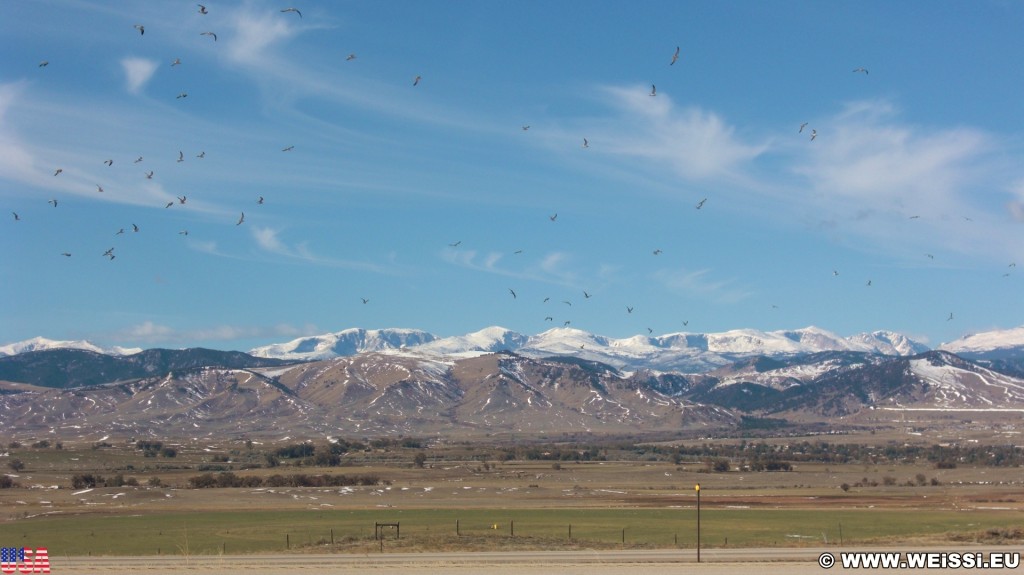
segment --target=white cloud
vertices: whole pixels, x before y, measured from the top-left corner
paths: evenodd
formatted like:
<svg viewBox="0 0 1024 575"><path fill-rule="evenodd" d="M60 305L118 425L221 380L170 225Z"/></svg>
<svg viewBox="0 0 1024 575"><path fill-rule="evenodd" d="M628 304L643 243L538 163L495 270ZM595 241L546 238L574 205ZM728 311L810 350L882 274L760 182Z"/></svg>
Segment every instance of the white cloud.
<svg viewBox="0 0 1024 575"><path fill-rule="evenodd" d="M255 65L263 63L269 56L271 52L270 47L294 35L296 31L289 21L275 12L261 11L257 13L242 9L233 13L231 19L233 30L229 34L225 34L227 43L227 53L230 60L237 63L249 65Z"/></svg>
<svg viewBox="0 0 1024 575"><path fill-rule="evenodd" d="M595 140L600 139L599 152L650 160L670 167L677 175L694 179L736 176L767 149L767 143L752 144L743 141L737 136L735 128L714 112L695 107L678 109L667 95L649 96L642 86L627 87L605 87L604 92L619 115L600 127Z"/></svg>
<svg viewBox="0 0 1024 575"><path fill-rule="evenodd" d="M156 61L143 58L131 57L126 57L121 60L121 64L125 74L126 84L126 88L130 94L138 94L149 81L152 77L156 70L158 65Z"/></svg>

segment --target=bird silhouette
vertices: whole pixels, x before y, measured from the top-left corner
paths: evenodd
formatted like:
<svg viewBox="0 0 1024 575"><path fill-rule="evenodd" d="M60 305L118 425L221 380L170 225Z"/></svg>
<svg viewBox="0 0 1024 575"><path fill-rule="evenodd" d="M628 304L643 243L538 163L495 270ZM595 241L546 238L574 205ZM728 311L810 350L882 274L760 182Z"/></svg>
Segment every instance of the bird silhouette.
<svg viewBox="0 0 1024 575"><path fill-rule="evenodd" d="M950 312L949 317L948 316L947 321L949 321L953 320L954 316L952 312Z"/></svg>
<svg viewBox="0 0 1024 575"><path fill-rule="evenodd" d="M583 293L585 297L585 299L588 299L592 297L592 295L588 293L588 292L584 290Z"/></svg>
<svg viewBox="0 0 1024 575"><path fill-rule="evenodd" d="M42 60L38 65L40 68L48 66L49 62L46 60Z"/></svg>
<svg viewBox="0 0 1024 575"><path fill-rule="evenodd" d="M627 312L631 314L633 312L634 308L630 306L626 306Z"/></svg>
<svg viewBox="0 0 1024 575"><path fill-rule="evenodd" d="M367 304L370 300L367 298L360 298L363 304Z"/></svg>
<svg viewBox="0 0 1024 575"><path fill-rule="evenodd" d="M52 205L53 207L57 207L58 201L59 200L53 199L49 200L48 199L48 203Z"/></svg>
<svg viewBox="0 0 1024 575"><path fill-rule="evenodd" d="M184 196L177 197L177 198L180 204L185 204L187 199L187 197L185 196Z"/></svg>
<svg viewBox="0 0 1024 575"><path fill-rule="evenodd" d="M854 73L862 72L866 75L870 74L869 73L867 69L862 67L859 67L853 70Z"/></svg>
<svg viewBox="0 0 1024 575"><path fill-rule="evenodd" d="M197 4L198 8L198 12L201 14L208 14L207 7L201 4Z"/></svg>
<svg viewBox="0 0 1024 575"><path fill-rule="evenodd" d="M97 184L97 189L99 193L105 192L102 186L98 185Z"/></svg>
<svg viewBox="0 0 1024 575"><path fill-rule="evenodd" d="M801 124L799 128L798 133L802 133L804 129L808 124L809 123L805 122Z"/></svg>
<svg viewBox="0 0 1024 575"><path fill-rule="evenodd" d="M181 230L180 232L179 230L179 235L183 235L187 236L189 234L188 230Z"/></svg>
<svg viewBox="0 0 1024 575"><path fill-rule="evenodd" d="M62 173L63 171L63 169L59 168L55 170L54 176L56 176Z"/></svg>
<svg viewBox="0 0 1024 575"><path fill-rule="evenodd" d="M549 216L550 221L555 222L558 216L558 214L557 213L553 214L554 215Z"/></svg>
<svg viewBox="0 0 1024 575"><path fill-rule="evenodd" d="M282 149L283 153L284 152L292 151L294 149L294 145L290 145Z"/></svg>
<svg viewBox="0 0 1024 575"><path fill-rule="evenodd" d="M346 57L346 61L351 61L355 59L357 57L355 53L351 53Z"/></svg>
<svg viewBox="0 0 1024 575"><path fill-rule="evenodd" d="M293 7L289 8L281 9L280 12L283 13L293 12L297 14L298 14L301 19L302 15L301 12L296 8Z"/></svg>
<svg viewBox="0 0 1024 575"><path fill-rule="evenodd" d="M181 64L181 62L180 58L176 58L172 61L171 66L173 67Z"/></svg>
<svg viewBox="0 0 1024 575"><path fill-rule="evenodd" d="M680 48L681 47L677 46L673 55L670 62L670 65L674 65L677 61L679 58L680 52Z"/></svg>
<svg viewBox="0 0 1024 575"><path fill-rule="evenodd" d="M656 256L661 254L663 250L659 249L654 249L652 253Z"/></svg>
<svg viewBox="0 0 1024 575"><path fill-rule="evenodd" d="M508 290L511 294L514 299L518 299L517 298L516 292L513 289L509 288Z"/></svg>
<svg viewBox="0 0 1024 575"><path fill-rule="evenodd" d="M143 161L143 157L141 156L140 156L132 163L139 163Z"/></svg>
<svg viewBox="0 0 1024 575"><path fill-rule="evenodd" d="M132 225L133 231L134 232L139 232L140 230L139 226L133 223Z"/></svg>
<svg viewBox="0 0 1024 575"><path fill-rule="evenodd" d="M174 202L172 201L166 202L165 209L168 208L172 207L174 204Z"/></svg>
<svg viewBox="0 0 1024 575"><path fill-rule="evenodd" d="M202 35L210 36L215 40L213 41L217 41L217 36L214 32L206 31L208 32L203 32L199 34Z"/></svg>
<svg viewBox="0 0 1024 575"><path fill-rule="evenodd" d="M451 247L457 247L463 242L460 240L453 243L451 243L447 244Z"/></svg>
<svg viewBox="0 0 1024 575"><path fill-rule="evenodd" d="M16 212L12 212L13 216L15 221L20 221L21 218L20 217Z"/></svg>
<svg viewBox="0 0 1024 575"><path fill-rule="evenodd" d="M650 96L656 96L656 87L653 83L651 86L651 91L649 95Z"/></svg>
<svg viewBox="0 0 1024 575"><path fill-rule="evenodd" d="M259 196L257 203L258 205L262 205L264 202L264 198L263 196Z"/></svg>
<svg viewBox="0 0 1024 575"><path fill-rule="evenodd" d="M588 138L583 138L583 142L582 147L585 148L589 148L589 143L587 139Z"/></svg>
<svg viewBox="0 0 1024 575"><path fill-rule="evenodd" d="M704 198L698 202L695 207L697 210L702 209L703 206L707 200L707 198Z"/></svg>
<svg viewBox="0 0 1024 575"><path fill-rule="evenodd" d="M237 222L235 226L240 225L244 222L245 217L244 210L241 214L240 217Z"/></svg>
<svg viewBox="0 0 1024 575"><path fill-rule="evenodd" d="M544 321L553 321L553 317L551 316L546 316L544 319Z"/></svg>
<svg viewBox="0 0 1024 575"><path fill-rule="evenodd" d="M113 160L111 159L109 159L104 161L104 164L108 166L108 167L112 166Z"/></svg>
<svg viewBox="0 0 1024 575"><path fill-rule="evenodd" d="M180 92L176 97L176 99L180 99L187 98L188 94L185 92Z"/></svg>
<svg viewBox="0 0 1024 575"><path fill-rule="evenodd" d="M69 252L62 252L61 256L62 255L66 257L71 257L72 254Z"/></svg>
<svg viewBox="0 0 1024 575"><path fill-rule="evenodd" d="M685 320L682 322L684 326L688 326L688 320Z"/></svg>
<svg viewBox="0 0 1024 575"><path fill-rule="evenodd" d="M570 325L571 321L567 320L565 322L564 320L563 326L567 326Z"/></svg>
<svg viewBox="0 0 1024 575"><path fill-rule="evenodd" d="M417 75L414 80L413 85L413 86L417 86L421 79L421 76Z"/></svg>
<svg viewBox="0 0 1024 575"><path fill-rule="evenodd" d="M816 139L817 135L816 129L812 129L810 139L812 141Z"/></svg>
<svg viewBox="0 0 1024 575"><path fill-rule="evenodd" d="M181 151L179 151L179 156L177 160L177 162L184 162L183 152Z"/></svg>
<svg viewBox="0 0 1024 575"><path fill-rule="evenodd" d="M145 173L147 179L152 179L154 174L154 172L153 171L149 171Z"/></svg>
<svg viewBox="0 0 1024 575"><path fill-rule="evenodd" d="M145 31L144 25L140 24L135 24L133 27L139 31L140 35L144 35Z"/></svg>
<svg viewBox="0 0 1024 575"><path fill-rule="evenodd" d="M205 151L201 151L200 153L196 155L196 158L202 159L205 158Z"/></svg>

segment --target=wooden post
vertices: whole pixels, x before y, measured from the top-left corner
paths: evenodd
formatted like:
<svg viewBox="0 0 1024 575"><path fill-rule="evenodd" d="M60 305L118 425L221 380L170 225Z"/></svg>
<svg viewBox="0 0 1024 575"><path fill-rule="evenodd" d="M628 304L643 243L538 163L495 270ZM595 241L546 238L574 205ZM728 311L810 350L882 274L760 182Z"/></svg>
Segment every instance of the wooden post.
<svg viewBox="0 0 1024 575"><path fill-rule="evenodd" d="M290 535L288 534L286 534L286 548L289 549L290 549Z"/></svg>
<svg viewBox="0 0 1024 575"><path fill-rule="evenodd" d="M570 541L572 538L572 526L573 525L569 524L568 529L568 537Z"/></svg>
<svg viewBox="0 0 1024 575"><path fill-rule="evenodd" d="M622 534L621 538L623 545L625 542L625 528L622 529Z"/></svg>
<svg viewBox="0 0 1024 575"><path fill-rule="evenodd" d="M510 520L510 537L513 537L514 539L514 520Z"/></svg>
<svg viewBox="0 0 1024 575"><path fill-rule="evenodd" d="M457 518L456 523L456 532L457 536L461 536L460 532L460 528L459 521Z"/></svg>
<svg viewBox="0 0 1024 575"><path fill-rule="evenodd" d="M842 528L841 522L839 522L839 531L840 543L840 547L844 546L843 545L843 541Z"/></svg>
<svg viewBox="0 0 1024 575"><path fill-rule="evenodd" d="M222 545L222 554L226 554L226 542L223 542Z"/></svg>
<svg viewBox="0 0 1024 575"><path fill-rule="evenodd" d="M334 532L332 527L330 531L331 539L331 543L333 546L335 542L334 537Z"/></svg>

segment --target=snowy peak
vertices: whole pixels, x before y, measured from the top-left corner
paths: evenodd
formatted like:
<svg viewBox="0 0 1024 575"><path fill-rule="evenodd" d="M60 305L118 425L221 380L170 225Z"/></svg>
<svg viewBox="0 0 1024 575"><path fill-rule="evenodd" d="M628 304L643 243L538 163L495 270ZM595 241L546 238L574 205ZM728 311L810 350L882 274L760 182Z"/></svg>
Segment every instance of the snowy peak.
<svg viewBox="0 0 1024 575"><path fill-rule="evenodd" d="M954 341L940 345L938 349L951 352L965 357L991 359L1004 359L1018 357L1024 357L1024 326L1016 328L992 331L968 335Z"/></svg>
<svg viewBox="0 0 1024 575"><path fill-rule="evenodd" d="M523 346L528 339L525 335L497 326L492 326L482 330L461 336L456 336L437 339L415 347L414 352L442 355L472 355L517 350Z"/></svg>
<svg viewBox="0 0 1024 575"><path fill-rule="evenodd" d="M288 342L255 348L248 353L253 356L294 360L315 360L354 355L365 352L376 352L401 349L420 345L436 340L436 336L424 331L398 328L371 330L359 328L352 328L338 332L294 339Z"/></svg>
<svg viewBox="0 0 1024 575"><path fill-rule="evenodd" d="M141 352L142 348L125 348L119 347L103 348L85 340L65 341L51 340L40 336L27 340L0 346L0 356L9 356L27 352L58 349L79 349L107 355L129 355Z"/></svg>

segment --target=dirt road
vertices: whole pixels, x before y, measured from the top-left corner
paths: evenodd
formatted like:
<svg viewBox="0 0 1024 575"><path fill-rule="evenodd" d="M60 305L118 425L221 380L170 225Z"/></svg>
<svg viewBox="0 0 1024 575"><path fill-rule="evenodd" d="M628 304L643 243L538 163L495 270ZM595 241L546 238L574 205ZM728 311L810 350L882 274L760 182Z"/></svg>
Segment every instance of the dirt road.
<svg viewBox="0 0 1024 575"><path fill-rule="evenodd" d="M644 575L661 575L691 573L722 575L740 572L755 575L794 575L832 573L851 571L838 565L828 571L819 565L818 558L824 552L839 554L838 548L769 549L710 549L701 551L701 564L697 563L695 550L526 552L370 554L366 555L311 554L224 556L81 557L51 557L52 573L101 573L117 575L142 572L157 575L164 573L215 573L220 575L293 574L299 572L334 574L371 573L378 575L423 574L462 575L485 573L489 575L615 575L642 571ZM900 551L1021 553L1021 547L970 547L962 549L845 549L841 551ZM894 572L890 570L856 569L857 574Z"/></svg>

